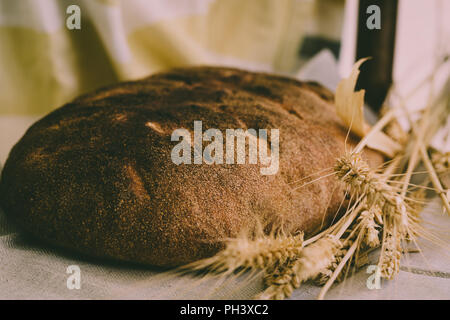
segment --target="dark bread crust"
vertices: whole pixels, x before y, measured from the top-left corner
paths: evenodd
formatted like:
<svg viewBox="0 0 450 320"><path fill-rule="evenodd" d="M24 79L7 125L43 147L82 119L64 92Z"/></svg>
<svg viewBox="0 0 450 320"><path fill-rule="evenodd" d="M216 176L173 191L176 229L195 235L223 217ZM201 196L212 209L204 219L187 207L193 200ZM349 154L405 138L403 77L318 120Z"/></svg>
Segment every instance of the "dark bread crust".
<svg viewBox="0 0 450 320"><path fill-rule="evenodd" d="M81 97L51 113L33 125L11 152L3 171L0 184L0 202L9 219L28 232L51 243L91 255L162 266L177 265L212 255L223 246L221 240L237 235L242 228L254 225L257 217L266 222L281 224L289 232L303 231L312 234L331 221L344 197L344 189L335 177L329 177L296 190L301 183L295 182L320 170L332 167L336 158L343 153L346 131L335 114L332 93L317 84L301 82L282 77L227 68L193 67L172 70L137 81L118 84ZM194 120L203 120L203 129L217 128L224 132L226 128L280 129L280 168L275 176L260 175L260 165L174 165L169 154L176 142L171 142L170 135L174 129L185 128L192 132Z"/></svg>

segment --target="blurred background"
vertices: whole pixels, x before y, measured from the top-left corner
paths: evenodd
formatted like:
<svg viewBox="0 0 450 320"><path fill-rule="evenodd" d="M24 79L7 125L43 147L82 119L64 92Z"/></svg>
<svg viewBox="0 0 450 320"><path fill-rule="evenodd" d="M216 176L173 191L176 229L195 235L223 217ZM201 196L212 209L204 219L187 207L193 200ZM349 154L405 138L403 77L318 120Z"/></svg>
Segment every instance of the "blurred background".
<svg viewBox="0 0 450 320"><path fill-rule="evenodd" d="M125 80L137 79L171 67L203 64L232 66L252 70L273 72L300 77L306 64L322 50L326 49L327 60L333 59L340 77L348 74L357 57L370 55L374 57L363 69L359 86L368 90L367 97L374 110L378 110L392 79L400 95L406 95L413 107L422 108L426 99L426 85L419 85L433 72L442 87L449 73L448 64L442 63L450 51L450 1L444 0L264 0L0 0L0 163L4 163L10 149L32 122L77 96L103 86ZM381 9L381 30L366 29L367 8L371 4L377 4ZM76 4L80 10L80 29L69 29L66 24L74 12L67 12L67 7ZM329 77L337 77L331 71Z"/></svg>

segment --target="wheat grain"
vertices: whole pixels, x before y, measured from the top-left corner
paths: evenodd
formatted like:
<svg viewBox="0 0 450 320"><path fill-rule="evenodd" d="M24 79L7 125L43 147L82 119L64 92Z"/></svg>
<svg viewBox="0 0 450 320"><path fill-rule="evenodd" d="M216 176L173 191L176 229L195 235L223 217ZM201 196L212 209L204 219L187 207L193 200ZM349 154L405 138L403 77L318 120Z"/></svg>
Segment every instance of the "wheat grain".
<svg viewBox="0 0 450 320"><path fill-rule="evenodd" d="M363 242L368 246L372 248L378 247L380 245L379 234L379 229L380 227L375 221L377 215L380 215L381 210L378 206L374 206L368 210L363 211L360 215L359 219L361 223L361 227L363 234Z"/></svg>
<svg viewBox="0 0 450 320"><path fill-rule="evenodd" d="M288 262L285 266L281 266L275 269L273 273L266 276L267 289L263 292L255 297L257 299L283 299L290 296L294 289L298 288L302 282L316 277L323 270L329 267L334 260L337 250L341 247L341 243L333 236L329 235L320 239L313 243L305 247L298 258Z"/></svg>
<svg viewBox="0 0 450 320"><path fill-rule="evenodd" d="M381 276L387 279L393 279L394 277L399 271L400 262L402 251L400 238L395 234L391 233L387 233L385 239L384 238L385 243L385 247L382 254L381 254L379 263Z"/></svg>
<svg viewBox="0 0 450 320"><path fill-rule="evenodd" d="M281 300L291 295L294 289L299 287L301 283L300 277L296 274L294 269L297 259L293 259L288 261L284 265L279 265L271 271L267 272L264 278L264 283L267 288L264 292L257 296L256 295L256 299L269 300Z"/></svg>
<svg viewBox="0 0 450 320"><path fill-rule="evenodd" d="M437 151L432 154L432 162L435 168L438 173L444 172L448 172L450 168L450 152L443 153L438 151Z"/></svg>
<svg viewBox="0 0 450 320"><path fill-rule="evenodd" d="M315 283L319 285L324 285L330 278L340 263L347 252L349 248L353 243L352 239L347 241L345 241L341 248L339 248L334 256L333 260L329 266L321 271L318 275L314 280ZM345 272L341 272L335 281L340 282L343 280ZM348 270L344 270L342 271L346 271Z"/></svg>

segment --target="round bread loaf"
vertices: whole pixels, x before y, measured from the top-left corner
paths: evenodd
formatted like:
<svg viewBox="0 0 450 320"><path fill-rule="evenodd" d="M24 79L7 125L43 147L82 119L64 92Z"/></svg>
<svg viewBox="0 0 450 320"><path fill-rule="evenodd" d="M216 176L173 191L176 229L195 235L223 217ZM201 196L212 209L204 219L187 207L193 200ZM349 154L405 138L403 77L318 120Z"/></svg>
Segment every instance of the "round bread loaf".
<svg viewBox="0 0 450 320"><path fill-rule="evenodd" d="M309 176L334 165L335 159L343 154L346 131L335 114L332 93L315 83L307 83L283 77L228 68L192 67L172 70L137 81L120 83L81 97L52 112L33 125L11 151L2 173L0 185L0 202L9 220L26 232L55 245L90 255L161 266L179 265L212 255L222 248L224 239L235 236L244 228L251 228L258 220L267 225L279 224L288 232L304 231L308 236L331 222L344 198L344 188L333 175L302 187L304 183L321 175ZM225 133L226 129L279 129L279 170L274 175L263 175L260 170L264 164L227 164L175 164L170 155L177 142L171 140L172 131L183 127L192 133L194 121L201 121L203 131L213 127ZM350 137L347 148L355 143Z"/></svg>

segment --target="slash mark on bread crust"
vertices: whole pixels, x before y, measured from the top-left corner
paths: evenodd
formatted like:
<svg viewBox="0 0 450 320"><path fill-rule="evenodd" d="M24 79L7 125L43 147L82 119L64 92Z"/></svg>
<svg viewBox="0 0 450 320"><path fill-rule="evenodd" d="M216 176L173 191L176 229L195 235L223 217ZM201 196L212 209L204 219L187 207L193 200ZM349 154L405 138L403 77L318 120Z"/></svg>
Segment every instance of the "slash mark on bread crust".
<svg viewBox="0 0 450 320"><path fill-rule="evenodd" d="M151 199L145 187L141 178L136 170L132 165L128 164L126 165L125 166L125 170L127 174L131 181L130 186L130 187L132 191L136 196L139 200L147 200Z"/></svg>

